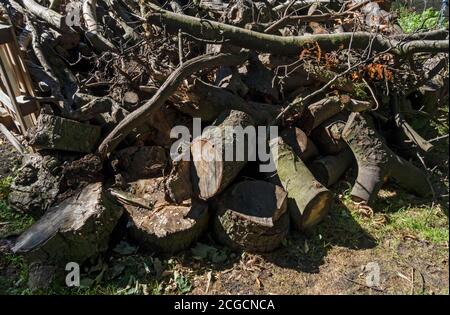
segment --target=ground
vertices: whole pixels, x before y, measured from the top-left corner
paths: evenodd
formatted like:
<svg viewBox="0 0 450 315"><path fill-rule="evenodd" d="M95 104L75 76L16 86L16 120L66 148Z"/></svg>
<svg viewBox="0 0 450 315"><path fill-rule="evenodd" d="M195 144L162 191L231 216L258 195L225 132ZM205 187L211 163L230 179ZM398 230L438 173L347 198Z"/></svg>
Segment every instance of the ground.
<svg viewBox="0 0 450 315"><path fill-rule="evenodd" d="M4 139L0 138L1 167L0 172L0 250L0 293L13 294L52 294L56 293L69 294L449 294L448 199L448 139L441 142L429 158L432 164L436 164L431 177L436 195L436 199L420 199L403 191L393 183L388 183L379 194L377 202L372 209L361 208L351 202L348 195L350 184L344 179L333 189L336 194L335 206L326 219L315 229L307 233L292 232L281 248L270 254L233 253L215 243L208 233L189 250L172 257L164 257L140 253L131 243L124 240L103 260L92 265L82 273L81 288L53 287L47 290L33 291L27 288L27 266L22 258L7 252L7 244L34 220L30 217L12 212L4 199L11 178L20 158ZM379 283L367 282L367 277L379 268Z"/></svg>

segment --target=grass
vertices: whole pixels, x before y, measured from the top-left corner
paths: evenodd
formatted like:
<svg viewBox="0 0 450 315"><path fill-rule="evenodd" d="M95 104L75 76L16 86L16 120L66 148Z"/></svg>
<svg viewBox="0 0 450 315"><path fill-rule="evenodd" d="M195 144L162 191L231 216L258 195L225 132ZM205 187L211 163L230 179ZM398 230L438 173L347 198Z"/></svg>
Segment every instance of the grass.
<svg viewBox="0 0 450 315"><path fill-rule="evenodd" d="M413 33L419 31L428 30L432 30L440 27L439 23L440 17L440 12L432 8L428 8L420 13L415 12L411 10L406 7L400 7L399 12L398 23L405 33ZM448 21L441 27L448 27Z"/></svg>

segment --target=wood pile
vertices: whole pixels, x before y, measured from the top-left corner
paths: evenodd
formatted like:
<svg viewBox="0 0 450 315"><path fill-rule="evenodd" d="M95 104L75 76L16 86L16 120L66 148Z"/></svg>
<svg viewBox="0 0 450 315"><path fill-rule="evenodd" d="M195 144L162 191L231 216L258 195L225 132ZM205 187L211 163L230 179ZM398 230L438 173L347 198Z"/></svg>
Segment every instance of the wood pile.
<svg viewBox="0 0 450 315"><path fill-rule="evenodd" d="M334 196L330 188L342 178L357 174L351 192L353 201L370 206L383 184L389 179L421 198L434 193L426 172L415 156L404 154L406 146L426 155L434 146L411 127L417 112L433 117L441 105L448 101L448 29L441 29L404 34L389 9L391 1L241 0L92 0L76 1L54 0L0 0L0 23L12 23L41 107L37 125L20 138L28 151L12 187L9 202L16 211L33 213L39 220L18 238L13 250L30 258L51 265L73 261L82 263L107 251L111 233L117 229L145 250L152 252L173 253L187 248L209 228L217 241L233 249L266 252L277 248L292 228L302 231L312 229L332 210ZM268 160L261 156L251 159L251 146L274 157L275 169L261 172ZM229 134L230 127L256 131L257 147L250 138ZM236 149L235 154L244 153L244 159L230 159L220 143ZM268 140L269 127L278 127L278 135ZM188 141L179 141L179 130L189 133ZM196 135L199 118L202 128L215 126ZM120 217L128 223L122 227Z"/></svg>

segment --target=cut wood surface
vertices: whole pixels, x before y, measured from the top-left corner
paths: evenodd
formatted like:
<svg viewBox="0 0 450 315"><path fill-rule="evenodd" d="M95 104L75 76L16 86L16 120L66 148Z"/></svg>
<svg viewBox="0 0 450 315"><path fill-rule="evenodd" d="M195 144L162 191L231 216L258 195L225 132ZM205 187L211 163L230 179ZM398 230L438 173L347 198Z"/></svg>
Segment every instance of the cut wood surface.
<svg viewBox="0 0 450 315"><path fill-rule="evenodd" d="M191 151L193 162L192 182L194 183L194 190L200 198L206 200L216 195L230 184L246 164L248 157L248 146L243 134L238 130L254 125L254 121L248 114L238 111L232 110L221 113L214 124L217 128L204 131L201 137L194 139L191 146Z"/></svg>
<svg viewBox="0 0 450 315"><path fill-rule="evenodd" d="M215 205L217 209L214 220L214 235L220 242L236 250L243 249L251 251L262 252L271 251L280 246L282 241L287 235L289 227L289 217L287 213L287 193L280 187L264 181L244 181L236 184L229 188L224 194L220 196Z"/></svg>
<svg viewBox="0 0 450 315"><path fill-rule="evenodd" d="M89 258L95 257L107 249L110 235L122 213L123 208L113 202L111 198L104 189L102 183L94 183L87 186L73 196L48 210L46 214L21 235L17 240L13 248L14 253L23 254L31 261L49 261L64 265L71 261L81 264Z"/></svg>

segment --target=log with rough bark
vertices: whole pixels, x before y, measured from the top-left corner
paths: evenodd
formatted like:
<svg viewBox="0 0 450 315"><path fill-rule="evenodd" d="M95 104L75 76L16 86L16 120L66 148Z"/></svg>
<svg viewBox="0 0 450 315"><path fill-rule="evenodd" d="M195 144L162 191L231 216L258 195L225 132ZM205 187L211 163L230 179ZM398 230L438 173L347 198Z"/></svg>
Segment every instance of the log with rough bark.
<svg viewBox="0 0 450 315"><path fill-rule="evenodd" d="M197 79L193 85L189 86L186 94L187 100L178 105L174 105L182 112L191 116L200 118L204 121L214 121L222 111L229 109L233 109L245 112L252 117L257 125L263 125L272 120L279 114L280 110L279 106L262 103L252 102L248 102L239 96L225 89L209 84Z"/></svg>
<svg viewBox="0 0 450 315"><path fill-rule="evenodd" d="M249 126L254 126L254 121L248 114L238 111L232 110L221 113L214 123L214 128L204 131L202 135L193 140L191 146L191 151L193 162L192 180L194 188L194 192L202 199L206 200L216 195L231 183L245 165L251 152L248 150L248 141L252 141L250 138L246 140L242 130ZM254 136L253 141L256 140Z"/></svg>
<svg viewBox="0 0 450 315"><path fill-rule="evenodd" d="M288 195L288 208L291 220L297 229L302 230L309 229L320 222L325 216L332 205L333 197L332 193L316 180L304 163L301 159L297 157L293 149L286 144L281 138L277 138L271 141L271 151L275 160L277 175L274 180L279 181L286 191Z"/></svg>
<svg viewBox="0 0 450 315"><path fill-rule="evenodd" d="M356 159L358 166L358 175L351 192L352 197L356 201L362 201L368 203L375 197L384 182L385 178L392 177L404 188L415 193L420 196L424 197L428 196L432 193L432 189L425 173L411 163L403 159L397 155L387 146L382 138L374 128L368 117L357 113L352 113L349 118L347 123L342 131L342 136L351 149Z"/></svg>
<svg viewBox="0 0 450 315"><path fill-rule="evenodd" d="M11 186L11 191L8 197L8 203L13 209L19 212L32 214L34 216L39 216L49 209L55 201L60 190L61 173L59 167L61 162L57 157L49 155L43 156L37 153L32 154L28 154L24 156L22 165L17 174Z"/></svg>
<svg viewBox="0 0 450 315"><path fill-rule="evenodd" d="M77 193L48 210L44 216L18 237L12 251L18 254L23 254L27 260L65 265L69 262L76 262L80 264L103 253L107 250L111 234L124 209L113 200L105 190L102 183L94 183L87 186Z"/></svg>
<svg viewBox="0 0 450 315"><path fill-rule="evenodd" d="M191 198L193 194L192 190L192 186L190 173L191 169L191 165L190 161L181 160L172 163L172 169L165 183L165 187L170 198L174 203L179 204L183 201Z"/></svg>
<svg viewBox="0 0 450 315"><path fill-rule="evenodd" d="M100 139L100 127L88 124L82 123L72 120L56 116L46 114L42 114L39 116L37 128L31 132L30 143L33 147L40 150L44 149L89 153L94 151Z"/></svg>
<svg viewBox="0 0 450 315"><path fill-rule="evenodd" d="M343 114L341 115L339 114L327 120L314 129L311 134L311 138L314 142L322 155L335 155L344 150L347 146L345 142L341 137L341 129L345 124L347 115Z"/></svg>
<svg viewBox="0 0 450 315"><path fill-rule="evenodd" d="M217 209L214 220L214 234L217 240L235 250L239 250L244 249L249 251L262 252L266 252L271 251L279 247L289 231L289 216L287 212L287 194L281 187L264 181L243 181L229 188L217 201L215 205Z"/></svg>
<svg viewBox="0 0 450 315"><path fill-rule="evenodd" d="M284 142L289 145L300 159L306 162L310 160L319 155L318 149L315 145L300 128L295 127L291 127L282 131L281 135L280 135Z"/></svg>
<svg viewBox="0 0 450 315"><path fill-rule="evenodd" d="M315 178L326 187L329 187L337 182L340 178L350 166L353 160L353 154L350 149L347 148L342 151L336 155L331 155L323 157L318 158L311 162L308 166Z"/></svg>
<svg viewBox="0 0 450 315"><path fill-rule="evenodd" d="M152 10L145 16L145 21L163 27L169 31L178 32L180 29L185 32L197 37L213 41L218 39L227 40L234 45L263 52L269 52L282 55L293 55L297 54L307 45L316 43L325 51L335 50L338 46L348 47L351 41L353 49L365 49L372 41L372 48L379 51L383 51L389 49L393 53L399 55L403 55L421 52L447 52L449 46L448 41L444 40L433 41L427 40L417 40L401 42L402 41L392 40L381 35L372 36L374 34L367 32L354 32L331 34L323 34L304 36L279 36L257 32L234 26L218 22L171 12L163 9L157 5L148 2L146 5Z"/></svg>
<svg viewBox="0 0 450 315"><path fill-rule="evenodd" d="M139 179L161 176L167 164L167 157L164 148L157 146L150 146L136 147L132 146L115 152L115 158L112 162L113 167L115 172L121 174L126 181L133 181Z"/></svg>
<svg viewBox="0 0 450 315"><path fill-rule="evenodd" d="M366 101L360 101L352 99L347 95L341 95L339 96L330 96L307 106L302 113L299 123L302 127L302 129L306 134L310 134L313 129L317 128L320 124L336 115L345 109L352 111L358 112L367 110L373 107L373 103Z"/></svg>

